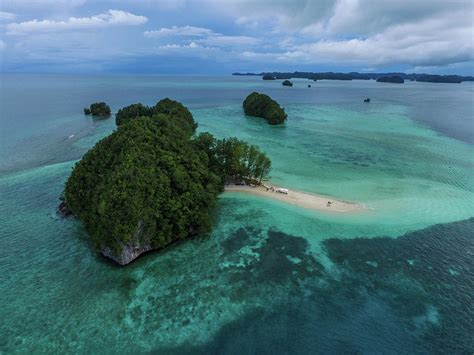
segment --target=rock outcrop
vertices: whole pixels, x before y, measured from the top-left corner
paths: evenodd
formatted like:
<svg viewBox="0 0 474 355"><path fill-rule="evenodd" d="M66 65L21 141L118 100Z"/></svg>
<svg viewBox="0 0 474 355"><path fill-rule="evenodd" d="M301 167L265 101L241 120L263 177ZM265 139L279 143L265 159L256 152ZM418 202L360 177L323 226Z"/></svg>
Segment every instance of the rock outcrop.
<svg viewBox="0 0 474 355"><path fill-rule="evenodd" d="M124 243L120 241L116 241L119 247L117 251L108 246L103 248L101 252L104 256L111 259L120 265L127 265L138 257L142 254L153 249L150 238L146 236L145 229L145 225L143 221L139 221L135 232L132 239L128 242Z"/></svg>

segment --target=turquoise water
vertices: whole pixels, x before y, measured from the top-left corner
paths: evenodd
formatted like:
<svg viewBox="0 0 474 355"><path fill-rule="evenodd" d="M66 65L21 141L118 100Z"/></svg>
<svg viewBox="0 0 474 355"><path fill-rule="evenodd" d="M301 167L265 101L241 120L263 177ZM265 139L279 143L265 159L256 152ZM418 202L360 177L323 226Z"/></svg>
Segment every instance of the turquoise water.
<svg viewBox="0 0 474 355"><path fill-rule="evenodd" d="M474 121L472 83L457 85L406 82L398 86L363 81L343 82L319 81L308 89L304 80L296 80L293 89L247 77L105 77L4 75L1 88L0 145L0 296L0 353L56 352L104 353L323 353L346 352L379 353L471 353L474 349L474 261ZM365 204L369 211L347 215L315 212L271 200L238 193L222 194L215 212L213 232L159 252L148 254L122 269L97 255L90 247L87 236L79 221L59 219L55 212L60 192L74 162L99 139L114 130L114 119L96 120L83 116L81 108L96 100L108 101L114 111L135 101L151 104L166 96L182 101L191 110L201 129L219 137L236 136L258 145L268 153L273 162L272 181L289 188L328 195ZM269 94L283 104L289 117L284 127L273 127L258 119L244 116L240 105L244 97L254 89ZM372 98L370 105L361 102L366 95Z"/></svg>

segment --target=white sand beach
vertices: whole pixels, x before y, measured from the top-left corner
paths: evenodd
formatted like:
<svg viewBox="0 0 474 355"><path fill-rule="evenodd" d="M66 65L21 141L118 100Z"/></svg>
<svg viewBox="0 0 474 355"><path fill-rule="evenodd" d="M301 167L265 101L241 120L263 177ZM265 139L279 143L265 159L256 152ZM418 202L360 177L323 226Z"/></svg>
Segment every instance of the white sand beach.
<svg viewBox="0 0 474 355"><path fill-rule="evenodd" d="M230 192L242 192L273 199L301 207L314 210L328 212L344 213L364 211L368 209L362 205L355 203L338 200L325 196L317 195L309 193L292 190L288 190L288 194L281 193L276 191L279 187L273 185L274 191L264 186L232 185L225 185L225 191Z"/></svg>

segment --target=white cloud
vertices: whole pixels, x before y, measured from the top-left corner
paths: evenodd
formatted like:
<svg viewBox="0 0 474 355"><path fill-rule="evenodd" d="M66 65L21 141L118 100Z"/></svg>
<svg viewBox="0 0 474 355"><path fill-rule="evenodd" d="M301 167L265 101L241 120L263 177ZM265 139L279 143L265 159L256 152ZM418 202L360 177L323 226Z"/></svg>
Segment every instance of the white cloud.
<svg viewBox="0 0 474 355"><path fill-rule="evenodd" d="M243 36L233 36L217 35L213 35L215 36L210 36L206 38L201 39L196 42L211 46L249 46L258 44L261 41L258 39L253 37Z"/></svg>
<svg viewBox="0 0 474 355"><path fill-rule="evenodd" d="M34 20L17 23L11 23L6 26L7 34L12 35L19 35L32 33L51 32L70 30L77 30L102 28L119 25L139 25L145 23L148 19L143 16L135 15L131 13L119 10L109 10L108 12L93 16L80 18L72 17L64 21L42 20Z"/></svg>
<svg viewBox="0 0 474 355"><path fill-rule="evenodd" d="M10 12L0 11L0 21L10 21L14 20L16 16L15 14Z"/></svg>
<svg viewBox="0 0 474 355"><path fill-rule="evenodd" d="M2 49L6 48L6 43L2 40L0 40L0 50L4 50Z"/></svg>
<svg viewBox="0 0 474 355"><path fill-rule="evenodd" d="M211 30L206 28L190 26L185 26L181 27L173 26L169 28L162 28L158 30L150 31L145 31L144 33L145 37L150 38L178 37L178 36L185 37L198 37L212 35L216 34Z"/></svg>
<svg viewBox="0 0 474 355"><path fill-rule="evenodd" d="M188 37L193 37L193 43L208 46L214 46L218 47L225 46L229 47L232 46L251 46L260 43L260 40L256 38L247 36L234 36L224 35L207 28L190 26L183 26L181 27L175 26L168 28L162 28L158 30L144 32L144 36L148 38L160 39L173 38L180 38L186 42Z"/></svg>
<svg viewBox="0 0 474 355"><path fill-rule="evenodd" d="M431 18L414 23L402 24L388 27L385 31L363 38L339 39L325 39L314 41L308 41L298 44L289 44L286 50L268 53L245 52L240 56L244 59L273 61L290 64L322 64L335 63L360 67L367 66L378 67L401 64L426 67L448 65L454 63L460 63L474 60L474 50L471 27L466 25L458 15L459 20L457 24L453 24L450 18Z"/></svg>

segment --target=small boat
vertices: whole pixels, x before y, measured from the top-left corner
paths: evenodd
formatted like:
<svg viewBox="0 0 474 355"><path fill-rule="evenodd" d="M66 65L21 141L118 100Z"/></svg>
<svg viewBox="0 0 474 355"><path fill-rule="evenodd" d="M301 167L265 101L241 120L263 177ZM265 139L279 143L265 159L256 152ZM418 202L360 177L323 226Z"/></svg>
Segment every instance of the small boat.
<svg viewBox="0 0 474 355"><path fill-rule="evenodd" d="M364 102L369 103L371 101L370 98L366 98L365 100L364 98Z"/></svg>
<svg viewBox="0 0 474 355"><path fill-rule="evenodd" d="M288 189L283 188L279 188L275 190L277 191L275 192L286 194L288 194Z"/></svg>

